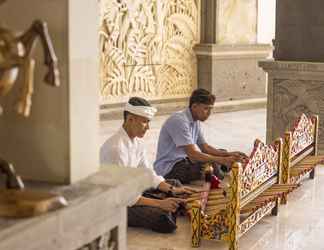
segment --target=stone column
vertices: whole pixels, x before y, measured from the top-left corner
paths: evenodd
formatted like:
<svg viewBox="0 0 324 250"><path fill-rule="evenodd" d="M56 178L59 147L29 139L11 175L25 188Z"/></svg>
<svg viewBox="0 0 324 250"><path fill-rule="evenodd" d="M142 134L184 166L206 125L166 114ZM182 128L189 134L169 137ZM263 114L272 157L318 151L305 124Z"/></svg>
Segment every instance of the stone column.
<svg viewBox="0 0 324 250"><path fill-rule="evenodd" d="M1 22L14 30L23 31L27 29L34 19L40 19L47 22L49 30L58 59L61 76L61 86L57 89L48 86L42 81L47 69L43 66L43 57L42 50L39 43L35 55L37 60L35 76L35 84L30 118L23 118L15 114L12 107L17 98L17 91L11 92L9 96L1 99L2 104L6 108L6 112L0 119L0 156L13 163L18 173L25 179L63 183L70 183L81 179L98 170L99 164L98 137L98 93L99 89L98 82L98 21L99 13L97 1L79 0L30 0L26 1L16 0L12 0L4 2L0 7ZM16 91L23 82L19 80L15 85Z"/></svg>
<svg viewBox="0 0 324 250"><path fill-rule="evenodd" d="M198 59L198 86L209 90L216 95L218 101L223 101L242 100L237 104L251 103L264 105L266 93L265 78L265 74L257 66L257 61L269 57L272 50L271 46L267 44L257 44L257 0L240 1L216 0L201 1L201 42L194 48Z"/></svg>
<svg viewBox="0 0 324 250"><path fill-rule="evenodd" d="M267 116L267 141L269 142L282 135L286 129L290 129L293 121L302 113L311 114L318 114L320 123L319 130L319 151L324 151L324 103L323 99L324 93L324 34L322 31L324 28L324 16L321 14L324 7L324 2L320 0L303 1L303 0L286 0L282 1L277 1L276 20L276 31L274 57L275 60L269 61L264 61L259 64L268 74L268 93Z"/></svg>

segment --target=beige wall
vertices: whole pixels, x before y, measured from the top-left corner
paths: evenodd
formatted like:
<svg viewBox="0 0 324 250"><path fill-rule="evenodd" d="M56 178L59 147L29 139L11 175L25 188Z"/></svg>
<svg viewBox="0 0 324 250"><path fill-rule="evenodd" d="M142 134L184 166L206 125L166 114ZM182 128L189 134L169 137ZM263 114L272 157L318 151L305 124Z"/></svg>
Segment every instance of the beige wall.
<svg viewBox="0 0 324 250"><path fill-rule="evenodd" d="M275 35L275 26L276 4L276 0L258 0L258 16L257 35L257 39L258 43L265 43L272 44L272 39L274 39Z"/></svg>
<svg viewBox="0 0 324 250"><path fill-rule="evenodd" d="M217 23L215 33L216 31L216 43L219 44L255 44L257 36L257 0L217 0L217 12L216 21Z"/></svg>

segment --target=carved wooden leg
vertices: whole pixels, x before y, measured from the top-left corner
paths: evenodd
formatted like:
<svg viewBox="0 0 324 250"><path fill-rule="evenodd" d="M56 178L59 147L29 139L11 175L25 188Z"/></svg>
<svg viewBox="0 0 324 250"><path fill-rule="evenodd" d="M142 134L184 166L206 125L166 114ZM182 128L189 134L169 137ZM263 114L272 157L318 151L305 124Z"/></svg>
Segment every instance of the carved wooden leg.
<svg viewBox="0 0 324 250"><path fill-rule="evenodd" d="M191 215L191 235L192 247L198 247L200 246L201 236L201 223L202 218L201 211L201 207L199 202L194 202L193 206L192 204Z"/></svg>
<svg viewBox="0 0 324 250"><path fill-rule="evenodd" d="M309 176L310 179L314 179L315 177L315 166L310 173Z"/></svg>
<svg viewBox="0 0 324 250"><path fill-rule="evenodd" d="M314 127L314 150L313 154L315 157L318 153L318 145L319 125L319 119L318 115L315 115L311 118L315 126ZM311 171L309 176L311 180L315 178L315 167L316 167L315 165L312 171Z"/></svg>
<svg viewBox="0 0 324 250"><path fill-rule="evenodd" d="M283 180L282 174L283 170L282 171L283 153L283 142L281 139L277 139L275 142L275 143L278 147L279 152L278 157L278 175L277 173L278 178L277 182L278 184L282 184ZM279 212L280 198L281 197L277 197L276 201L276 205L275 206L272 210L271 213L273 216L277 216ZM286 172L286 176L290 174L289 173L287 174Z"/></svg>
<svg viewBox="0 0 324 250"><path fill-rule="evenodd" d="M229 204L227 208L228 224L228 230L229 250L238 250L239 229L240 219L240 191L241 185L240 181L241 165L240 163L234 163L232 169L231 183L230 187Z"/></svg>
<svg viewBox="0 0 324 250"><path fill-rule="evenodd" d="M277 216L279 212L279 210L280 198L277 198L276 205L271 211L271 215L273 216Z"/></svg>
<svg viewBox="0 0 324 250"><path fill-rule="evenodd" d="M290 182L290 161L291 143L291 132L286 132L285 134L283 146L282 161L282 168L281 172L282 180L282 184L289 184ZM287 199L288 197L286 193L281 199L281 204L287 204Z"/></svg>

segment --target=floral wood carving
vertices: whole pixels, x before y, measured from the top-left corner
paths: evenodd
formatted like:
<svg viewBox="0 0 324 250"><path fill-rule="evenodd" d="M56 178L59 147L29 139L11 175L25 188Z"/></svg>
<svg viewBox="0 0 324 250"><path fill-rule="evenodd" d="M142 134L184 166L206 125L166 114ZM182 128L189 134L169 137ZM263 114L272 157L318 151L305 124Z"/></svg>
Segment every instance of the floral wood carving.
<svg viewBox="0 0 324 250"><path fill-rule="evenodd" d="M272 209L276 206L276 202L275 201L271 201L273 202L270 202L266 205L262 207L253 213L240 224L239 227L240 236L241 236L246 232L253 226L261 219L267 214L271 212Z"/></svg>
<svg viewBox="0 0 324 250"><path fill-rule="evenodd" d="M188 96L195 86L196 78L196 59L192 47L198 40L198 12L199 0L105 0L101 0L100 5L101 12L100 29L101 77L101 91L102 103L116 103L124 101L131 95L140 95L152 99Z"/></svg>
<svg viewBox="0 0 324 250"><path fill-rule="evenodd" d="M254 190L262 184L268 179L276 174L278 170L278 164L279 150L276 145L267 145L263 143L259 140L256 140L254 144L254 148L249 158L248 163L244 166L243 171L241 177L241 198L242 198L249 193Z"/></svg>
<svg viewBox="0 0 324 250"><path fill-rule="evenodd" d="M305 114L302 114L296 122L292 131L292 138L291 157L293 157L294 156L303 150L314 142L314 133L315 125L310 117L309 119Z"/></svg>

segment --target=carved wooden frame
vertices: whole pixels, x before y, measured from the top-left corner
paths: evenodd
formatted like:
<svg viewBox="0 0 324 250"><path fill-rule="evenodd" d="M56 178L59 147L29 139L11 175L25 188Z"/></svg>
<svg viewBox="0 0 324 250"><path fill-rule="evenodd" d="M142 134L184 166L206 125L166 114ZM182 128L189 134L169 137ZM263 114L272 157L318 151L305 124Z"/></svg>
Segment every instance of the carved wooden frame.
<svg viewBox="0 0 324 250"><path fill-rule="evenodd" d="M195 203L192 207L191 211L192 243L192 247L199 247L201 238L212 240L212 239L228 241L230 250L238 250L238 239L266 215L272 212L273 215L278 215L279 197L272 198L264 205L252 212L248 216L244 221L240 222L240 209L259 195L273 184L276 183L281 184L282 140L278 139L273 145L267 145L258 140L255 141L254 148L250 156L250 160L244 167L238 162L233 164L232 169L230 187L227 193L229 200L225 209L212 216L205 215L200 202ZM245 174L251 176L249 169L255 170L264 163L270 165L271 171L263 170L264 174L258 175L254 178L244 178ZM216 226L222 229L227 228L219 232L214 231ZM256 178L261 176L263 182L259 182ZM253 185L246 185L246 183L251 184Z"/></svg>
<svg viewBox="0 0 324 250"><path fill-rule="evenodd" d="M317 156L318 141L318 137L319 117L315 115L308 117L304 114L302 114L295 122L292 130L285 133L284 137L283 152L282 175L282 180L284 184L295 183L299 183L304 175L309 173L312 180L315 176L315 169L316 163L313 167L297 176L291 176L291 171L294 166L308 156ZM281 201L282 204L287 204L287 196L285 194ZM303 140L300 143L299 140Z"/></svg>

